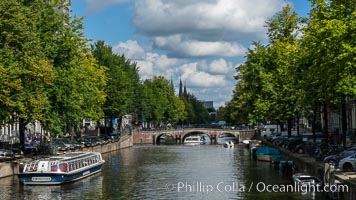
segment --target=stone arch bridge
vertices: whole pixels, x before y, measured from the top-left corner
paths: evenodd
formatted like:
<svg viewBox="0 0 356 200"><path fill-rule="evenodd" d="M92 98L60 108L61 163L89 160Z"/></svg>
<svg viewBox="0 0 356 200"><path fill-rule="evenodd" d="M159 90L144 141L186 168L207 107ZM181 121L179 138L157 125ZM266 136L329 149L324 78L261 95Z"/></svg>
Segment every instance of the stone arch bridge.
<svg viewBox="0 0 356 200"><path fill-rule="evenodd" d="M199 128L186 128L188 129L170 130L153 130L147 131L137 130L133 131L133 140L134 144L159 144L160 138L163 136L169 136L174 138L177 144L182 143L187 136L195 135L204 134L209 137L212 144L216 143L217 139L220 135L225 134L236 137L236 140L241 142L243 140L247 139L251 139L255 134L255 130L239 130L221 129Z"/></svg>

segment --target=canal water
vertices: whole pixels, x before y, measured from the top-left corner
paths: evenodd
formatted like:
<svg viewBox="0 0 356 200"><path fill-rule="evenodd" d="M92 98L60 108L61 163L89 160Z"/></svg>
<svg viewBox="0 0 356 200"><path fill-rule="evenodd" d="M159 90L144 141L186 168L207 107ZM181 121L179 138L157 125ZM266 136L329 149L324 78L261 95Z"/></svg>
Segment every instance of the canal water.
<svg viewBox="0 0 356 200"><path fill-rule="evenodd" d="M240 145L231 149L225 148L221 145L206 145L194 146L176 145L146 146L142 145L102 155L106 161L101 173L76 182L58 186L24 186L19 184L16 176L0 179L0 200L26 199L28 200L51 199L55 200L82 199L104 200L113 199L210 199L249 199L254 200L265 199L326 199L321 193L305 193L301 191L287 191L287 185L293 185L291 175L282 173L269 163L250 160L249 150ZM279 189L273 191L272 186Z"/></svg>

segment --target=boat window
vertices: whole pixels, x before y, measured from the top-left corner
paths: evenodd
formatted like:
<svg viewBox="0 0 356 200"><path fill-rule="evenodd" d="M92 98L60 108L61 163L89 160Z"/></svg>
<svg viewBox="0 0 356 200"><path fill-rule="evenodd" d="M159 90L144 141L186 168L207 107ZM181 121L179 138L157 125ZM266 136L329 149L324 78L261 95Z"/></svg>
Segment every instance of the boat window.
<svg viewBox="0 0 356 200"><path fill-rule="evenodd" d="M89 159L87 159L89 158L85 159L84 164L84 166L88 166L89 164Z"/></svg>
<svg viewBox="0 0 356 200"><path fill-rule="evenodd" d="M59 166L60 171L65 172L67 172L68 171L67 167L67 163L61 163Z"/></svg>
<svg viewBox="0 0 356 200"><path fill-rule="evenodd" d="M37 171L38 161L33 161L29 163L28 162L26 169L27 172L30 172Z"/></svg>
<svg viewBox="0 0 356 200"><path fill-rule="evenodd" d="M53 172L57 172L58 168L57 165L52 165L51 168L52 173Z"/></svg>

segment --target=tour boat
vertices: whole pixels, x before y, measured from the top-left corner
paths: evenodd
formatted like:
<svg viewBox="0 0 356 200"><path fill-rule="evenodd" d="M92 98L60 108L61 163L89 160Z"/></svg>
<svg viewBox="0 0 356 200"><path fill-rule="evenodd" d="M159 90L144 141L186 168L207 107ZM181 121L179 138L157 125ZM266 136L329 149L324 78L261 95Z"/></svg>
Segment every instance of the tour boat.
<svg viewBox="0 0 356 200"><path fill-rule="evenodd" d="M105 162L102 158L101 154L97 152L73 152L68 154L64 154L60 156L53 156L48 158L44 158L28 162L24 167L23 171L18 173L19 180L21 184L28 185L56 185L70 182L78 180L92 175L101 171L102 166Z"/></svg>
<svg viewBox="0 0 356 200"><path fill-rule="evenodd" d="M198 135L196 136L187 136L189 137L185 138L184 143L186 145L199 145L204 144L206 143L205 138L204 136Z"/></svg>
<svg viewBox="0 0 356 200"><path fill-rule="evenodd" d="M321 179L315 176L311 175L309 175L301 173L297 173L292 176L294 183L301 186L304 185L322 185L322 183Z"/></svg>

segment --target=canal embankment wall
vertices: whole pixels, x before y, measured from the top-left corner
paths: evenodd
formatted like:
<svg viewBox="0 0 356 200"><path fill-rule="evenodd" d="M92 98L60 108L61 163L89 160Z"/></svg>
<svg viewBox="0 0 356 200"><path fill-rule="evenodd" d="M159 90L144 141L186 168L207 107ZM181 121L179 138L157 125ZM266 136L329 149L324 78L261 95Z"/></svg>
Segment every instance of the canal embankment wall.
<svg viewBox="0 0 356 200"><path fill-rule="evenodd" d="M84 148L83 151L88 151L99 152L103 154L106 153L119 150L125 148L132 147L133 145L133 137L132 135L128 135L120 138L119 142L110 143L103 145L96 146L88 148ZM20 165L21 165L33 159L31 158L24 158L22 159L13 161L5 162L0 162L0 178L1 178L19 174Z"/></svg>
<svg viewBox="0 0 356 200"><path fill-rule="evenodd" d="M324 163L320 161L318 161L311 157L306 154L304 154L294 153L286 149L272 143L266 140L263 140L263 143L268 146L271 146L277 148L289 159L297 161L298 163L302 163L303 166L296 166L299 167L299 170L307 169L313 173L314 174L323 177L324 167L325 169Z"/></svg>
<svg viewBox="0 0 356 200"><path fill-rule="evenodd" d="M302 172L305 168L306 169L315 175L316 175L323 179L327 170L329 167L328 165L321 161L319 161L305 154L294 153L279 146L275 145L270 142L263 140L263 143L269 146L275 147L279 149L287 158L293 160L302 165L303 166L297 166L297 168L298 172ZM345 185L345 184L352 187L356 187L356 172L344 172L336 170L334 174L334 178L338 181L338 184L342 184Z"/></svg>

